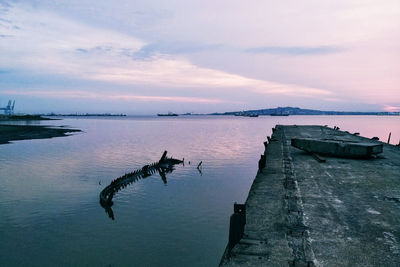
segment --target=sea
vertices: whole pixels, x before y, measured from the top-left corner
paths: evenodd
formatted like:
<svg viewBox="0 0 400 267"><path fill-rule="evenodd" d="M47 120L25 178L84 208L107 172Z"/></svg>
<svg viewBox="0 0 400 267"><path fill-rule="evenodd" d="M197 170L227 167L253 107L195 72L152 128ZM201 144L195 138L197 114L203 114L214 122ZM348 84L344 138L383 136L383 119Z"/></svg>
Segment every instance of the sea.
<svg viewBox="0 0 400 267"><path fill-rule="evenodd" d="M257 173L258 160L264 149L263 142L270 136L275 125L325 125L369 137L378 137L386 143L391 132L390 144L400 143L400 116L261 116L256 118L228 116L191 116L172 117L143 116L109 117L65 117L60 120L29 122L17 122L21 124L61 126L83 130L66 137L17 141L0 146L0 266L213 266L217 266L227 245L229 230L229 218L233 211L233 203L244 203L252 183ZM163 179L158 173L132 183L115 194L112 207L113 219L99 203L99 194L113 179L159 160L164 151L168 151L168 156L184 160L184 164L179 165ZM201 161L201 168L196 168Z"/></svg>

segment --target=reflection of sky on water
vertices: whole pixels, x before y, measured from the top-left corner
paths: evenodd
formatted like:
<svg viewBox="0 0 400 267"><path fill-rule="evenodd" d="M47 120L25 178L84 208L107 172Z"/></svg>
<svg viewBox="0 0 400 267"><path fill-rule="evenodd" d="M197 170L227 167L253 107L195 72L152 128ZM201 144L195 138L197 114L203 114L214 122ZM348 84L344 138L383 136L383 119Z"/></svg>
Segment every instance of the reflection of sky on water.
<svg viewBox="0 0 400 267"><path fill-rule="evenodd" d="M7 145L0 145L0 231L3 241L0 245L0 258L10 265L52 266L57 265L82 265L103 266L109 264L120 266L131 265L195 266L216 265L226 245L230 217L233 202L244 202L256 171L258 158L263 151L263 143L275 124L319 124L338 125L341 129L371 137L378 136L384 141L392 131L392 142L398 142L400 132L399 117L292 116L277 118L198 117L158 118L70 119L50 122L54 125L68 125L79 128L86 132L63 138L20 141ZM159 159L164 150L168 150L170 156L185 158L186 166L177 166L175 171L167 176L168 182L166 186L157 174L132 184L115 195L113 208L117 220L111 221L100 206L98 194L114 178ZM199 174L195 166L203 160L203 174Z"/></svg>

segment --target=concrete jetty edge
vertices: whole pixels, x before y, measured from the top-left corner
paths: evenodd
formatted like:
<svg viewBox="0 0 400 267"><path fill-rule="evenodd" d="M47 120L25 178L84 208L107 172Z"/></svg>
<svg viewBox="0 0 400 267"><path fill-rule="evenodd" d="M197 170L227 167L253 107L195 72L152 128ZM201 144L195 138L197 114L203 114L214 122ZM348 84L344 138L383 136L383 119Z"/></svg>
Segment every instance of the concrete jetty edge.
<svg viewBox="0 0 400 267"><path fill-rule="evenodd" d="M322 126L287 126L277 125L273 130L273 134L265 144L265 150L259 163L260 168L252 185L244 207L245 225L235 225L235 218L233 224L241 236L235 244L228 245L221 259L220 266L392 266L400 266L400 148L336 129ZM291 146L291 138L317 138L327 140L337 140L345 142L369 142L383 145L383 153L371 159L358 159L334 157L326 157L326 161L320 161L308 153Z"/></svg>

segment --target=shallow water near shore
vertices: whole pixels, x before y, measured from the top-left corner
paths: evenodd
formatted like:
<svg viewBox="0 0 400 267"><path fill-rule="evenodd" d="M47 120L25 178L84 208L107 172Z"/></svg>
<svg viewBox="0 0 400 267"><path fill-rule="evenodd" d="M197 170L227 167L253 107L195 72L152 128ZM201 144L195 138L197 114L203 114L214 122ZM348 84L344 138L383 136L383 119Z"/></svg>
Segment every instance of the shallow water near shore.
<svg viewBox="0 0 400 267"><path fill-rule="evenodd" d="M261 117L255 118L223 116L181 116L177 117L130 117L68 118L58 121L41 121L39 125L64 125L85 131L68 137L20 141L0 146L0 261L0 266L217 266L228 240L229 220L235 202L244 203L257 170L257 162L264 149L263 143L276 124L313 124L338 126L343 130L369 137L377 136L385 143L391 131L391 143L398 144L400 137L400 116L317 116ZM99 192L114 179L126 173L158 160L164 150L176 158L185 158L185 166L178 165L173 172L166 175L166 184L158 174L139 180L116 193L112 209L116 218L112 221L99 203ZM203 166L201 173L196 167L201 160Z"/></svg>

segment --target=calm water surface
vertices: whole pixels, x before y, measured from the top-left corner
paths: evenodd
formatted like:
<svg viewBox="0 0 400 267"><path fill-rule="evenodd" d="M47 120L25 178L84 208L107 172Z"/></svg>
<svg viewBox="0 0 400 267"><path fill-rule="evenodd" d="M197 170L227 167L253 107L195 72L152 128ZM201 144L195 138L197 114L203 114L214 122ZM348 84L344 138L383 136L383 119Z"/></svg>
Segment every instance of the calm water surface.
<svg viewBox="0 0 400 267"><path fill-rule="evenodd" d="M227 243L229 222L234 202L244 202L257 170L257 161L263 150L263 142L276 124L317 124L334 126L369 137L377 136L386 141L389 133L392 132L391 143L398 143L400 138L400 117L372 116L304 116L248 118L244 117L193 116L170 118L144 117L108 118L70 118L59 121L45 121L40 124L63 125L79 128L85 132L68 137L49 139L20 141L0 146L0 266L217 266ZM159 159L164 149L177 158L185 158L185 166L180 165L171 173L167 175L167 184L157 174L133 183L116 194L112 208L116 219L111 220L99 203L99 192L116 177ZM202 174L195 168L203 160Z"/></svg>

